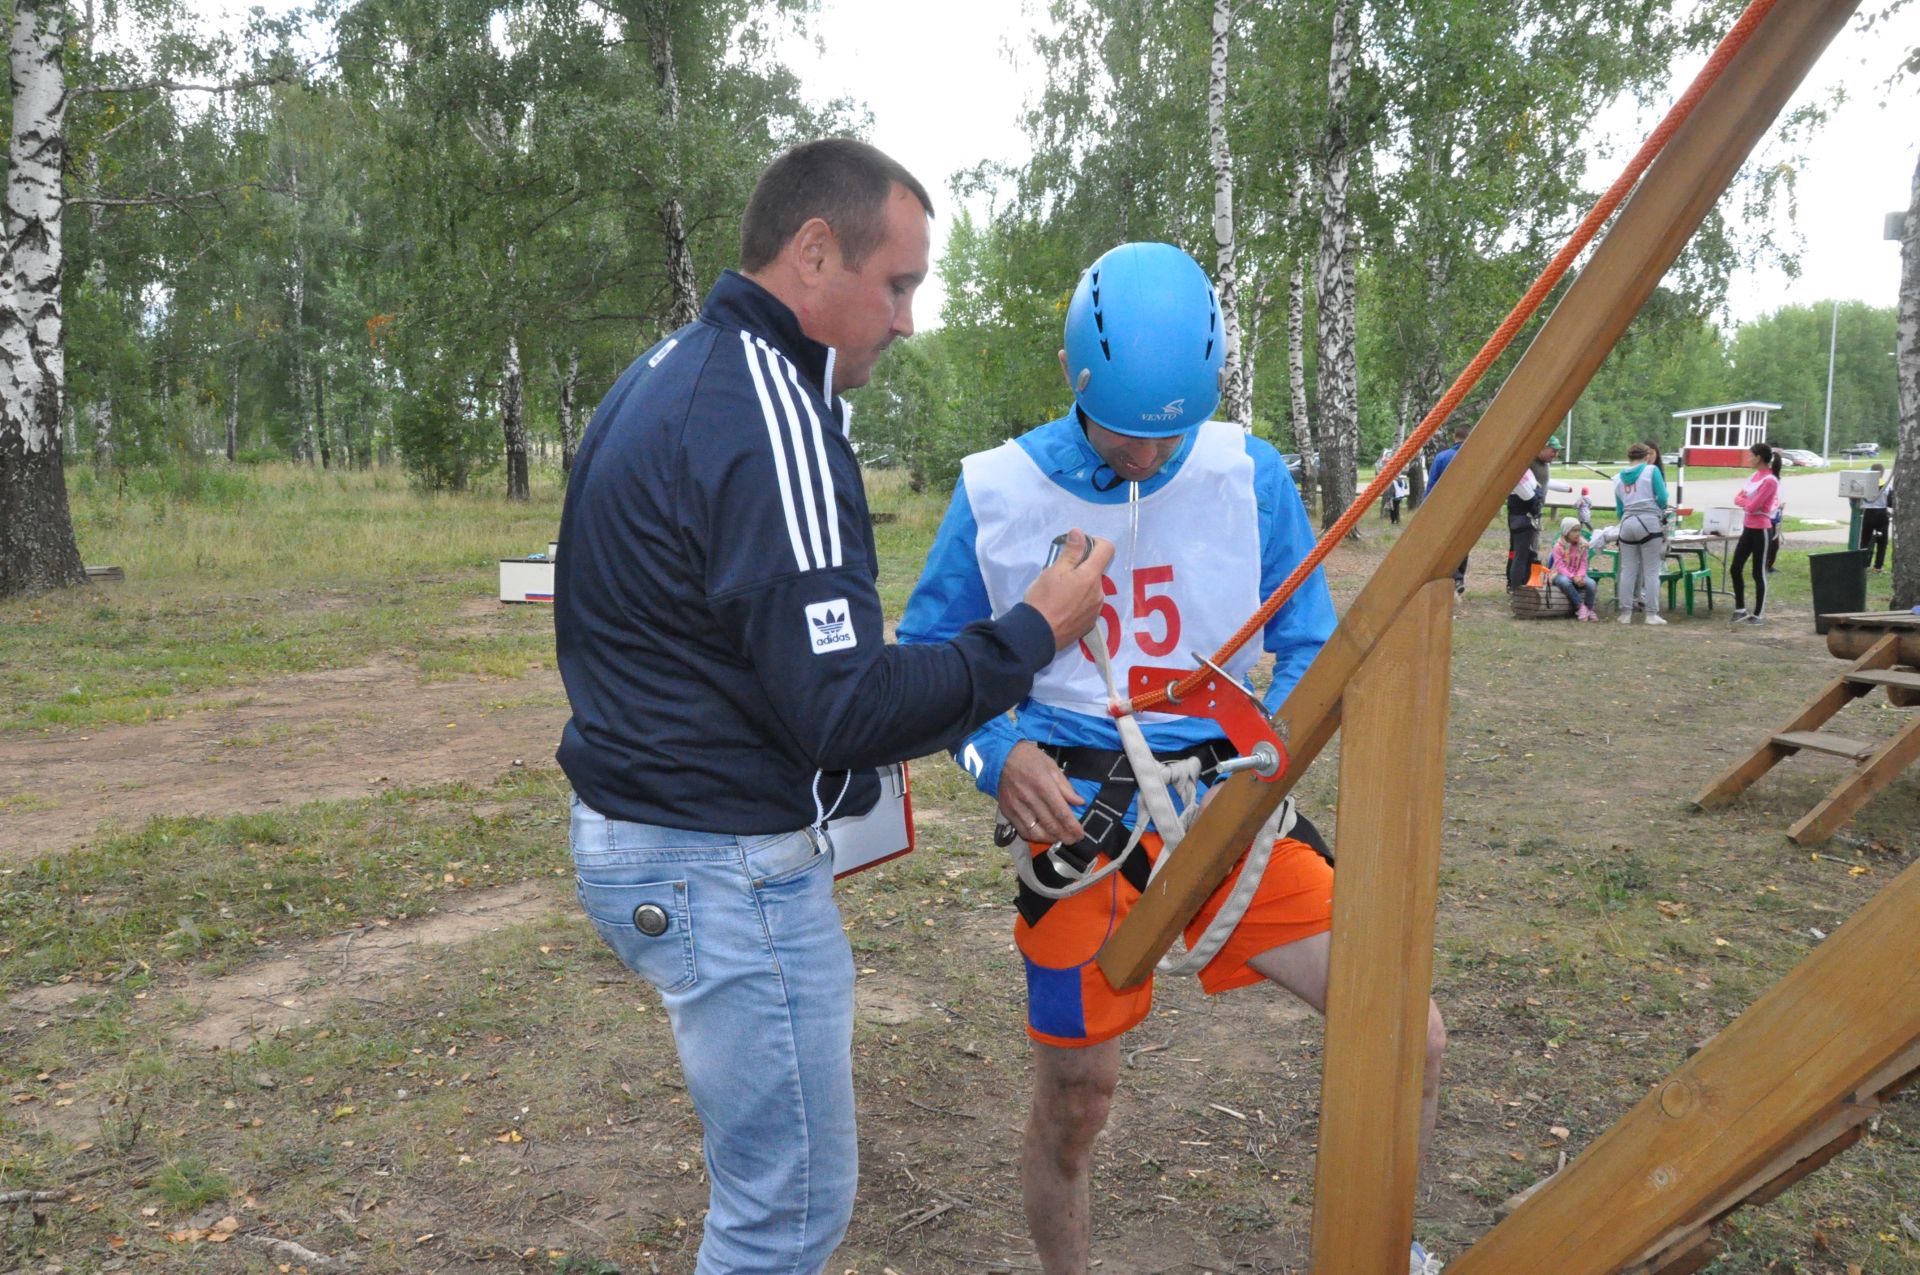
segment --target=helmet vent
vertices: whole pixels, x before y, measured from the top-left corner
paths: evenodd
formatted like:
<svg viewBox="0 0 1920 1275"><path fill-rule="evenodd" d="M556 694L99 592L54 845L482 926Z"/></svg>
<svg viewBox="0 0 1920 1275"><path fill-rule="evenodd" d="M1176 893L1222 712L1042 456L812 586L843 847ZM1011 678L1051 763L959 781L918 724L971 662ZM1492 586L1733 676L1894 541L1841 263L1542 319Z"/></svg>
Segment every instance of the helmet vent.
<svg viewBox="0 0 1920 1275"><path fill-rule="evenodd" d="M1108 340L1103 336L1100 342L1104 357L1111 363L1111 354Z"/></svg>
<svg viewBox="0 0 1920 1275"><path fill-rule="evenodd" d="M1210 359L1213 342L1212 338L1210 337L1207 343L1206 349L1203 356L1203 359Z"/></svg>
<svg viewBox="0 0 1920 1275"><path fill-rule="evenodd" d="M1104 324L1103 313L1097 309L1094 313L1097 331L1104 333Z"/></svg>

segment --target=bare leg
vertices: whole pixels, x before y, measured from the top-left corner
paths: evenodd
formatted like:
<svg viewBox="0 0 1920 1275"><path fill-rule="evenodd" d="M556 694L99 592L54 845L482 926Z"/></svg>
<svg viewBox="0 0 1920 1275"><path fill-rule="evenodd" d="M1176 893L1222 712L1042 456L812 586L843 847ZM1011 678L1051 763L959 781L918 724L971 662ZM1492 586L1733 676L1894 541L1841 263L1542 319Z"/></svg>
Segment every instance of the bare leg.
<svg viewBox="0 0 1920 1275"><path fill-rule="evenodd" d="M1249 967L1281 986L1320 1013L1325 1014L1331 936L1325 933L1263 952L1247 960ZM1446 1030L1438 1007L1430 1000L1422 1085L1422 1099L1419 1139L1421 1159L1424 1164L1437 1122L1441 1061L1446 1042Z"/></svg>
<svg viewBox="0 0 1920 1275"><path fill-rule="evenodd" d="M1037 1043L1032 1048L1035 1070L1034 1089L1023 1149L1021 1170L1025 1211L1042 1268L1049 1275L1086 1275L1090 1259L1090 1159L1093 1142L1106 1122L1118 1077L1121 1041L1115 1039L1084 1048L1065 1048Z"/></svg>

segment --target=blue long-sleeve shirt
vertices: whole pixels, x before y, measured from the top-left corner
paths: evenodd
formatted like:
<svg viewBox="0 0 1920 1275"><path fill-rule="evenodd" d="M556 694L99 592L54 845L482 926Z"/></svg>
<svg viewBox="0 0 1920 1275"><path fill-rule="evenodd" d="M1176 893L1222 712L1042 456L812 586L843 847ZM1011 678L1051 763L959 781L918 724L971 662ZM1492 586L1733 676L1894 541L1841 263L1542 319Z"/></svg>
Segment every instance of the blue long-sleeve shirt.
<svg viewBox="0 0 1920 1275"><path fill-rule="evenodd" d="M845 406L832 392L833 350L806 337L790 308L752 281L730 271L713 287L700 318L644 354L625 372L596 411L571 474L559 536L555 605L558 662L572 711L558 751L559 762L583 802L612 819L735 834L778 833L812 825L830 810L853 815L870 808L879 791L872 767L949 747L1017 701L1055 654L1046 618L1026 605L952 629L940 645L903 648L886 644L875 580L877 561L861 476L845 432Z"/></svg>
<svg viewBox="0 0 1920 1275"><path fill-rule="evenodd" d="M963 478L959 482L896 634L903 644L938 642L992 613L975 554L977 526ZM1119 748L1119 734L1111 719L1069 711L1027 699L1021 702L1014 718L996 717L975 730L952 754L973 775L980 791L997 796L999 775L1008 754L1021 739L1056 745ZM1263 440L1247 436L1261 537L1260 595L1268 596L1309 552L1315 539L1304 505L1278 452ZM1330 636L1337 621L1323 571L1315 571L1263 631L1264 648L1275 655L1274 677L1264 699L1270 712L1279 706ZM1104 492L1093 481L1102 463L1072 414L1027 432L1017 442L1052 481L1077 498L1096 504L1122 504L1130 497L1125 483ZM1147 738L1156 751L1167 752L1222 738L1222 729L1206 718L1178 718L1144 725ZM1191 449L1191 437L1160 472L1139 487L1144 498L1171 481Z"/></svg>

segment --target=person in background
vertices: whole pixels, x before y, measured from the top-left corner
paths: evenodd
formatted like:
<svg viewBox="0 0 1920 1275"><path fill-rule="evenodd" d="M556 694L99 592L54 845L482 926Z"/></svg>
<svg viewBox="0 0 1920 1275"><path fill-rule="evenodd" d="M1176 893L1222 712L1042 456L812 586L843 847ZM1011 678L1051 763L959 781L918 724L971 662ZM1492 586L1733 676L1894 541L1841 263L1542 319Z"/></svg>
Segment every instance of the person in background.
<svg viewBox="0 0 1920 1275"><path fill-rule="evenodd" d="M1771 511L1778 497L1781 462L1768 443L1754 443L1749 448L1754 471L1733 502L1744 511L1743 530L1733 554L1731 576L1735 605L1732 624L1763 624L1766 593L1764 565L1768 546ZM1746 609L1743 570L1750 560L1752 564L1755 599L1751 613Z"/></svg>
<svg viewBox="0 0 1920 1275"><path fill-rule="evenodd" d="M1583 531L1591 534L1592 528L1592 502L1590 496L1590 488L1586 486L1581 486L1579 498L1576 502L1576 518Z"/></svg>
<svg viewBox="0 0 1920 1275"><path fill-rule="evenodd" d="M1469 435L1470 425L1462 423L1454 425L1452 433L1453 443L1435 456L1430 472L1428 483L1429 496ZM1454 573L1455 598L1463 597L1466 591L1465 578L1470 555L1461 561Z"/></svg>
<svg viewBox="0 0 1920 1275"><path fill-rule="evenodd" d="M1410 485L1406 475L1402 473L1394 478L1385 497L1388 517L1392 525L1399 526L1401 505L1406 499L1410 490Z"/></svg>
<svg viewBox="0 0 1920 1275"><path fill-rule="evenodd" d="M1873 550L1872 570L1879 572L1883 570L1890 537L1891 483L1884 481L1885 466L1876 461L1869 469L1875 474L1877 489L1875 496L1862 501L1860 548Z"/></svg>
<svg viewBox="0 0 1920 1275"><path fill-rule="evenodd" d="M1665 554L1668 492L1658 461L1658 453L1649 443L1639 442L1629 447L1629 467L1614 478L1615 506L1621 522L1618 528L1620 623L1630 623L1636 604L1644 605L1647 625L1663 625L1667 622L1659 616L1659 578Z"/></svg>
<svg viewBox="0 0 1920 1275"><path fill-rule="evenodd" d="M1510 555L1509 589L1525 586L1531 578L1532 567L1540 560L1540 529L1548 491L1572 491L1571 483L1552 480L1551 465L1561 451L1561 440L1553 435L1529 465L1529 473L1534 481L1535 491L1528 503L1527 518L1524 528L1517 526L1513 499L1509 500ZM1524 554L1520 541L1524 537Z"/></svg>
<svg viewBox="0 0 1920 1275"><path fill-rule="evenodd" d="M1599 618L1594 609L1597 597L1597 587L1589 573L1589 552L1580 521L1577 517L1564 517L1560 524L1560 535L1553 545L1550 560L1552 583L1564 593L1575 608L1575 620L1596 622Z"/></svg>

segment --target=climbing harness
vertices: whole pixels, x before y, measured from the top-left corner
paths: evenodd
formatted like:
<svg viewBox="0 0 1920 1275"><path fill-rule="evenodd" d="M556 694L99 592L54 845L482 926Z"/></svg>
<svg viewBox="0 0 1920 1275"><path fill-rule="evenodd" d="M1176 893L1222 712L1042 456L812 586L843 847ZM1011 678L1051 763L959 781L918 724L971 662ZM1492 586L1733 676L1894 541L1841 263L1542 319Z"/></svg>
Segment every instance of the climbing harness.
<svg viewBox="0 0 1920 1275"><path fill-rule="evenodd" d="M1137 792L1138 807L1132 832L1119 852L1106 851L1109 862L1095 870L1091 860L1077 866L1061 855L1066 848L1056 842L1036 856L1019 836L1007 837L1017 878L1033 895L1048 901L1069 898L1101 883L1128 864L1150 827L1160 835L1162 846L1141 889L1145 888L1170 860L1198 813L1197 791L1205 760L1197 753L1163 761L1154 754L1134 713L1120 710L1122 704L1104 643L1096 631L1085 644L1105 682L1124 756ZM1216 780L1241 770L1251 770L1268 782L1285 770L1284 750L1268 726L1260 705L1239 681L1215 665L1206 687L1210 700L1171 703L1164 712L1211 717L1225 727L1234 746L1246 750L1245 755L1218 760L1212 767ZM1167 975L1197 973L1217 955L1244 917L1260 885L1276 841L1291 834L1298 817L1290 794L1268 817L1253 840L1233 888L1197 942L1183 954L1163 956L1157 969ZM1179 671L1134 668L1132 680L1179 677ZM1059 886L1043 881L1038 866L1042 861ZM1098 795L1090 810L1106 813ZM1124 804L1109 817L1124 815Z"/></svg>

